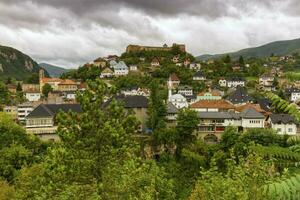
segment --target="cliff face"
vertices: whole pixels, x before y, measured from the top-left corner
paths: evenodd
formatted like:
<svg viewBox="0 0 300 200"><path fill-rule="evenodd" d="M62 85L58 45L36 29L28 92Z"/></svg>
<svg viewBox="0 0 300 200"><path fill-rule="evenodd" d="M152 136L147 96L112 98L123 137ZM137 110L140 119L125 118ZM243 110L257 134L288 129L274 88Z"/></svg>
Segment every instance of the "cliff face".
<svg viewBox="0 0 300 200"><path fill-rule="evenodd" d="M0 46L0 80L4 80L8 78L8 77L17 79L18 80L24 80L32 75L32 73L38 73L38 72L40 68L39 66L33 59L19 51L13 48L4 46Z"/></svg>
<svg viewBox="0 0 300 200"><path fill-rule="evenodd" d="M175 44L175 42L172 46L172 47L168 47L164 45L165 46L160 47L148 46L132 45L128 45L126 49L126 53L136 52L143 51L171 51L174 46L178 46L179 48L182 52L186 52L185 47L185 45L183 44Z"/></svg>

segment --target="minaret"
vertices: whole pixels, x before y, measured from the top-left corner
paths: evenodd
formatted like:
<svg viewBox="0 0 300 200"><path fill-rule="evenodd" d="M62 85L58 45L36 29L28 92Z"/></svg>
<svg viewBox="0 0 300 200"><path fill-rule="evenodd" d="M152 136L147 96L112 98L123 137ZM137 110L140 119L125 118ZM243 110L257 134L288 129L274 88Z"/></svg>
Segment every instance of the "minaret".
<svg viewBox="0 0 300 200"><path fill-rule="evenodd" d="M43 83L43 81L42 81L45 76L45 72L43 68L42 67L39 71L39 78L40 92L42 91Z"/></svg>
<svg viewBox="0 0 300 200"><path fill-rule="evenodd" d="M168 102L171 102L172 91L173 85L170 77L168 81L167 80L168 90Z"/></svg>

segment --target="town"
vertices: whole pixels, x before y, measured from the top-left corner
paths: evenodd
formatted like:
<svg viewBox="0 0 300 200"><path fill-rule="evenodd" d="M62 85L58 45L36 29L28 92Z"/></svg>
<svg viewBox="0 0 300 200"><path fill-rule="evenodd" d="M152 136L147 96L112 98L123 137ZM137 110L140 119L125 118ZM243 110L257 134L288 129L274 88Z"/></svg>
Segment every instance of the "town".
<svg viewBox="0 0 300 200"><path fill-rule="evenodd" d="M185 44L172 43L156 46L128 45L122 54L97 57L75 69L67 70L44 63L37 64L33 59L13 48L0 46L0 139L0 199L190 199L194 200L230 199L298 199L300 179L299 171L300 117L300 54L295 52L283 54L267 53L263 56L252 56L236 53L196 57L189 53ZM295 40L284 42L287 50L293 47ZM254 48L254 52L260 52L264 46ZM265 46L273 46L273 42Z"/></svg>
<svg viewBox="0 0 300 200"><path fill-rule="evenodd" d="M300 81L293 81L298 74L293 72L300 62L300 56L296 54L285 56L278 56L272 55L264 59L245 59L241 56L235 60L226 55L219 60L198 60L185 51L185 45L174 44L169 47L165 44L160 47L152 47L133 45L129 45L121 56L113 55L97 59L82 66L76 71L67 72L59 78L52 78L46 75L45 70L41 68L38 75L38 83L34 84L20 81L7 80L3 91L7 91L9 98L8 104L2 104L3 111L11 116L17 122L26 128L26 133L34 135L45 141L58 141L56 116L60 111L81 113L81 107L76 100L76 94L85 91L87 87L86 80L101 79L107 86L116 88L115 96L107 96L107 100L114 98L123 103L126 110L133 110L140 124L136 133L145 136L150 136L154 129L147 122L151 114L148 109L151 98L151 84L152 80L158 80L159 93L157 97L165 107L166 111L164 115L167 127L176 127L179 110L189 109L197 112L198 120L197 136L207 142L217 143L227 127L236 127L241 133L254 128L271 129L278 134L285 135L300 135L299 123L299 116L292 112L291 108L300 109ZM278 101L273 99L275 95L282 101L286 102L286 107L277 107ZM11 99L22 99L12 101Z"/></svg>

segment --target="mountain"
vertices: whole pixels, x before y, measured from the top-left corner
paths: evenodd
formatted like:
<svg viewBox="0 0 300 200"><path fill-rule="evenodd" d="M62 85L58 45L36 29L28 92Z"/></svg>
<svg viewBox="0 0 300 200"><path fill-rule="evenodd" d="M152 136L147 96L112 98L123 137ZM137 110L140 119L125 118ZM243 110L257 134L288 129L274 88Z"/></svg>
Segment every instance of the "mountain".
<svg viewBox="0 0 300 200"><path fill-rule="evenodd" d="M43 68L48 72L51 77L58 77L62 74L70 70L64 68L49 64L45 63L40 63L39 66Z"/></svg>
<svg viewBox="0 0 300 200"><path fill-rule="evenodd" d="M280 41L278 41L270 43L257 47L244 49L236 52L232 52L228 53L211 55L207 54L199 56L195 59L199 60L203 60L214 59L219 58L228 54L229 55L233 58L236 59L243 55L244 58L257 57L266 57L271 55L272 54L280 56L287 55L298 52L300 53L300 37L299 39Z"/></svg>
<svg viewBox="0 0 300 200"><path fill-rule="evenodd" d="M10 47L0 45L0 80L6 80L8 77L17 79L18 80L25 80L29 77L34 73L38 73L40 68L40 67L32 58L18 50Z"/></svg>

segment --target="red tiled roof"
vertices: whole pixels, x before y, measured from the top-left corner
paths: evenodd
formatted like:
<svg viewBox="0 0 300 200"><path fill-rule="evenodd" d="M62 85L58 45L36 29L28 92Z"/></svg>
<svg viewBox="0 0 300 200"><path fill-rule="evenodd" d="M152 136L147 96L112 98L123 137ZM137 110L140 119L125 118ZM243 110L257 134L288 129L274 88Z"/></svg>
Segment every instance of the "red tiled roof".
<svg viewBox="0 0 300 200"><path fill-rule="evenodd" d="M170 76L170 80L173 81L180 81L176 74L174 73L173 72Z"/></svg>
<svg viewBox="0 0 300 200"><path fill-rule="evenodd" d="M227 101L223 99L219 100L200 100L196 102L191 105L191 108L211 108L228 109L234 109L235 107L234 105Z"/></svg>
<svg viewBox="0 0 300 200"><path fill-rule="evenodd" d="M261 108L262 107L258 104L254 104L248 103L247 104L240 106L236 107L236 111L241 112L249 108L253 108L254 109L258 112L266 116L267 115L271 114L272 113L268 112Z"/></svg>

